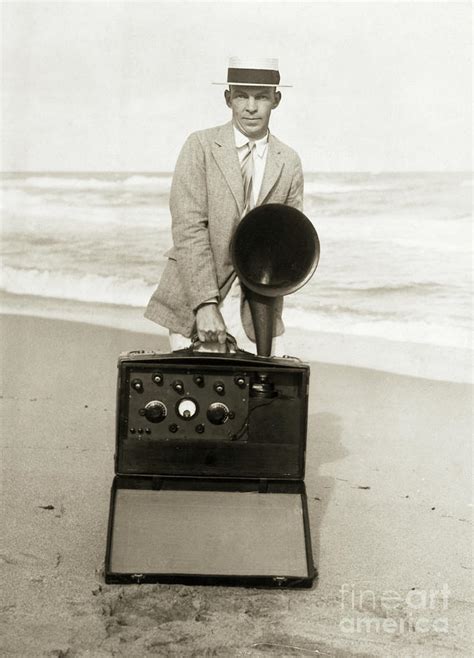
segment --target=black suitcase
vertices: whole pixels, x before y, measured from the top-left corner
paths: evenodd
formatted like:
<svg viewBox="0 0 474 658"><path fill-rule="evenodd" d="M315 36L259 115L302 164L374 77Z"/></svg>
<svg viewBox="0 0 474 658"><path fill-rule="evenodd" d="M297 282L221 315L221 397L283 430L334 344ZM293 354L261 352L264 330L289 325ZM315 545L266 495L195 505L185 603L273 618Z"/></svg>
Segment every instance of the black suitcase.
<svg viewBox="0 0 474 658"><path fill-rule="evenodd" d="M105 567L106 583L160 583L211 584L270 587L311 587L316 574L313 562L304 477L309 375L309 366L293 358L263 358L238 350L233 354L200 353L189 349L167 354L132 352L119 356L118 379L115 474L111 494Z"/></svg>

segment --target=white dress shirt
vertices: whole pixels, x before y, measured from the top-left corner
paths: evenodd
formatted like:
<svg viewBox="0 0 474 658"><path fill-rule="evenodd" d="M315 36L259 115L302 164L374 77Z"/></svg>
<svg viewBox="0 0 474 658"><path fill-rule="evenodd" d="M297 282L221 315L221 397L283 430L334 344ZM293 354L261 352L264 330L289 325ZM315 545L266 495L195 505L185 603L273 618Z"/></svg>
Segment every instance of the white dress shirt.
<svg viewBox="0 0 474 658"><path fill-rule="evenodd" d="M268 146L268 130L267 134L262 138L258 140L251 140L256 144L253 153L254 171L252 179L252 192L253 204L256 206L261 187L266 163ZM250 142L249 138L242 133L233 125L235 142L240 162L241 163L247 152L246 145Z"/></svg>

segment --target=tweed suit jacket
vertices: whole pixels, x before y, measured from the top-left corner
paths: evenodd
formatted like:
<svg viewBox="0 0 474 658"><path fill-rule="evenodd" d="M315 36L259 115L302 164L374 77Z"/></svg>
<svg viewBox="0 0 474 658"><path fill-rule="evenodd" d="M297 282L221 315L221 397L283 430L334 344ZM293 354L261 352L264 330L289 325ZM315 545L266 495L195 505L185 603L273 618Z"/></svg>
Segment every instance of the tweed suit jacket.
<svg viewBox="0 0 474 658"><path fill-rule="evenodd" d="M233 233L242 216L244 204L243 180L231 122L224 125L190 134L181 151L174 173L170 196L170 208L172 219L173 248L166 254L168 261L158 286L151 298L144 316L174 332L190 337L195 329L195 309L202 303L212 298L224 299L235 278L229 247ZM303 210L303 177L300 159L295 151L270 134L265 169L257 204L281 203ZM241 301L242 324L249 338L255 340L254 332L248 303L244 297ZM284 330L281 318L282 299L278 299L274 333L279 336Z"/></svg>

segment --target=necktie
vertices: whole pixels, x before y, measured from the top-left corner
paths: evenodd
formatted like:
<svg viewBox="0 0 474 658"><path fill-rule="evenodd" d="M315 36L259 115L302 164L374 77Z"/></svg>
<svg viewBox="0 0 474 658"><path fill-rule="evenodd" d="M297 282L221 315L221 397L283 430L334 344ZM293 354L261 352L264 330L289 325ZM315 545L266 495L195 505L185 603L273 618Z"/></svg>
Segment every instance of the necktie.
<svg viewBox="0 0 474 658"><path fill-rule="evenodd" d="M252 181L254 169L253 153L255 146L255 142L249 141L247 145L246 144L248 150L245 154L241 163L241 168L243 180L244 192L244 204L243 217L254 207L253 194L253 188Z"/></svg>

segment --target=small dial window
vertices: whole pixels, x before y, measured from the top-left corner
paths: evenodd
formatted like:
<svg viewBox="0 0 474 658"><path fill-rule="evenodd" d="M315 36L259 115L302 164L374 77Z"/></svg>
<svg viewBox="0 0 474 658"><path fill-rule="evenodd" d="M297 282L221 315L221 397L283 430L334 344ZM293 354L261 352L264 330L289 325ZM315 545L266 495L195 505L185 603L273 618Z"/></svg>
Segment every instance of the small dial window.
<svg viewBox="0 0 474 658"><path fill-rule="evenodd" d="M198 409L197 403L193 399L189 398L184 398L178 402L177 407L177 415L185 420L193 419L197 415Z"/></svg>

